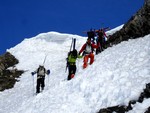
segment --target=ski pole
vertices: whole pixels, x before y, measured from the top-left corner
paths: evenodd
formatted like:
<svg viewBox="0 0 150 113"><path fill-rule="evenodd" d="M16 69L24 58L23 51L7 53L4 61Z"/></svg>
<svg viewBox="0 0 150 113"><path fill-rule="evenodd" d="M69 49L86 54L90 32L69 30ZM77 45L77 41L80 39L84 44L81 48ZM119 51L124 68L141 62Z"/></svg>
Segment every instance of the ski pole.
<svg viewBox="0 0 150 113"><path fill-rule="evenodd" d="M48 76L48 90L49 88L49 74Z"/></svg>
<svg viewBox="0 0 150 113"><path fill-rule="evenodd" d="M43 62L43 66L44 66L46 59L48 55L49 54L46 54Z"/></svg>
<svg viewBox="0 0 150 113"><path fill-rule="evenodd" d="M33 77L33 96L34 94L34 75L32 75Z"/></svg>
<svg viewBox="0 0 150 113"><path fill-rule="evenodd" d="M48 89L49 87L49 80L50 70L47 70L48 80Z"/></svg>
<svg viewBox="0 0 150 113"><path fill-rule="evenodd" d="M33 78L32 77L33 89L33 96L34 94L34 74L36 73L32 72L31 73L31 74Z"/></svg>

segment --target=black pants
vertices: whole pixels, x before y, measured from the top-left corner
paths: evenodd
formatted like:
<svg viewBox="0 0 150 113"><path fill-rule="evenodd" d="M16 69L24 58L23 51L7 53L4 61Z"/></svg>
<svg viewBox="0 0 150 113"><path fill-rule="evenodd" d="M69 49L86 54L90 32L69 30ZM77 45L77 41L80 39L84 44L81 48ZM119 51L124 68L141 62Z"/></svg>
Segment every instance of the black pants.
<svg viewBox="0 0 150 113"><path fill-rule="evenodd" d="M41 89L44 90L45 84L45 77L41 78L38 78L37 80L36 93L40 93L40 87L41 85Z"/></svg>
<svg viewBox="0 0 150 113"><path fill-rule="evenodd" d="M76 70L76 65L69 65L69 66L68 70L69 68L68 80L71 80L72 77L71 76L73 73L75 76Z"/></svg>
<svg viewBox="0 0 150 113"><path fill-rule="evenodd" d="M105 38L103 37L98 37L97 43L100 43L101 49L102 52L105 48Z"/></svg>
<svg viewBox="0 0 150 113"><path fill-rule="evenodd" d="M102 50L101 46L96 49L96 54L98 54L102 52Z"/></svg>

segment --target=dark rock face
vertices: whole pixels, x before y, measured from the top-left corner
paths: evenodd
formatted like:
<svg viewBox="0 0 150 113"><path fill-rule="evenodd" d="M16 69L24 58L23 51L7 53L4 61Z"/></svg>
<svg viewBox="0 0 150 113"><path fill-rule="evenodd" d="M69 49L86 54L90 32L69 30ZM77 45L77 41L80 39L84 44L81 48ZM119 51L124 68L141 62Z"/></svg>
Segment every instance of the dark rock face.
<svg viewBox="0 0 150 113"><path fill-rule="evenodd" d="M144 99L146 99L150 98L150 83L148 83L147 82L146 87L147 88L143 89L143 93L142 91L138 99L136 100L130 100L127 106L123 105L120 106L120 105L110 107L106 108L103 108L99 110L100 111L96 113L114 113L112 112L121 113L125 113L133 109L134 106L133 105L137 103L137 102L142 103ZM146 113L150 113L150 108L149 106L145 112Z"/></svg>
<svg viewBox="0 0 150 113"><path fill-rule="evenodd" d="M125 24L121 30L113 34L109 40L109 44L110 42L112 46L112 44L117 44L123 41L127 41L129 39L133 39L145 36L145 35L150 34L150 0L145 0L145 2L143 6L135 15L131 17L127 23Z"/></svg>
<svg viewBox="0 0 150 113"><path fill-rule="evenodd" d="M146 113L150 113L150 107L144 112Z"/></svg>
<svg viewBox="0 0 150 113"><path fill-rule="evenodd" d="M5 70L3 74L4 75L0 75L0 91L4 91L6 89L13 88L14 84L18 81L17 79L23 72L24 71L14 70L16 71L12 70L14 71L6 70Z"/></svg>
<svg viewBox="0 0 150 113"><path fill-rule="evenodd" d="M111 45L117 44L123 41L127 41L129 39L134 39L145 36L146 35L150 34L150 0L145 0L144 6L133 16L132 16L129 20L123 27L120 31L118 31L111 36L110 37L108 41L107 46L108 48ZM137 99L139 100L131 100L128 104L128 106L121 106L119 105L111 107L105 108L100 109L98 113L114 113L112 112L120 113L124 113L128 111L132 110L132 105L137 103L138 102L142 103L144 98L150 98L150 83L149 83L147 84L146 85L146 89L141 93L139 98ZM144 112L146 113L150 113L150 107Z"/></svg>
<svg viewBox="0 0 150 113"><path fill-rule="evenodd" d="M17 78L24 72L21 70L17 70L17 69L13 67L12 69L6 69L13 66L19 62L15 57L8 52L7 51L4 55L0 56L0 91L2 91L9 88L12 88L17 80L16 78Z"/></svg>
<svg viewBox="0 0 150 113"><path fill-rule="evenodd" d="M9 67L13 66L18 63L18 60L12 55L8 52L7 51L4 55L0 56L0 75L3 75L3 71L7 69Z"/></svg>

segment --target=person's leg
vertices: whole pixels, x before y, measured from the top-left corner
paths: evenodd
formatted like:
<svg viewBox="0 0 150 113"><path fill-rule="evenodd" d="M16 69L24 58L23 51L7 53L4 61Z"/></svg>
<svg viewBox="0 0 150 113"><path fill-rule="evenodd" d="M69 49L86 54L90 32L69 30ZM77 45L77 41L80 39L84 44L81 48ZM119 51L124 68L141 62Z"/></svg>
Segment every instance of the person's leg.
<svg viewBox="0 0 150 113"><path fill-rule="evenodd" d="M37 81L36 89L36 93L40 93L40 78L38 78Z"/></svg>
<svg viewBox="0 0 150 113"><path fill-rule="evenodd" d="M76 65L74 65L73 68L73 74L77 73L76 72Z"/></svg>
<svg viewBox="0 0 150 113"><path fill-rule="evenodd" d="M71 80L71 75L73 71L71 64L68 69L69 70L68 79L66 80Z"/></svg>
<svg viewBox="0 0 150 113"><path fill-rule="evenodd" d="M41 78L41 89L44 90L45 84L45 78Z"/></svg>
<svg viewBox="0 0 150 113"><path fill-rule="evenodd" d="M73 65L72 70L73 71L71 75L71 79L74 78L76 71L76 65Z"/></svg>
<svg viewBox="0 0 150 113"><path fill-rule="evenodd" d="M88 63L88 60L89 56L87 54L85 57L84 55L84 60L83 69L87 67Z"/></svg>
<svg viewBox="0 0 150 113"><path fill-rule="evenodd" d="M94 54L92 52L89 56L90 60L90 66L94 61Z"/></svg>

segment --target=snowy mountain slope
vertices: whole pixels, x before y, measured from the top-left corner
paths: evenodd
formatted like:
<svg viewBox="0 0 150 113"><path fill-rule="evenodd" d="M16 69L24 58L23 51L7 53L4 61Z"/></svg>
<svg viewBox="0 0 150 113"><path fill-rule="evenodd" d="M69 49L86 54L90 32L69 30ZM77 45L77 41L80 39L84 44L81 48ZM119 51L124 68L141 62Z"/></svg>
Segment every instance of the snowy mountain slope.
<svg viewBox="0 0 150 113"><path fill-rule="evenodd" d="M121 25L113 29L106 32L107 36L111 35L120 30L124 25L125 24Z"/></svg>
<svg viewBox="0 0 150 113"><path fill-rule="evenodd" d="M103 52L95 56L95 62L91 65L89 65L86 69L82 69L83 60L79 59L77 62L77 70L75 78L70 81L66 81L67 75L69 73L65 73L65 69L66 63L65 59L69 50L72 37L77 39L76 49L79 50L86 40L86 38L75 35L64 34L60 34L55 32L51 32L47 33L44 33L30 39L26 39L22 42L16 46L8 50L10 52L21 62L17 66L18 69L22 69L27 70L20 79L20 82L16 83L14 88L0 93L0 113L96 113L99 109L120 104L125 106L131 99L137 99L145 86L145 84L150 82L150 41L150 35L134 40L130 40L127 42L123 42L117 45L107 49ZM40 64L43 64L44 59L47 54L45 65L46 69L51 69L51 75L46 77L46 86L44 91L36 96L32 96L35 91L36 81L36 77L33 78L30 73L36 69ZM143 113L150 104L150 100L145 100L143 105L137 103L131 113L137 113L137 107L138 109L138 113Z"/></svg>

